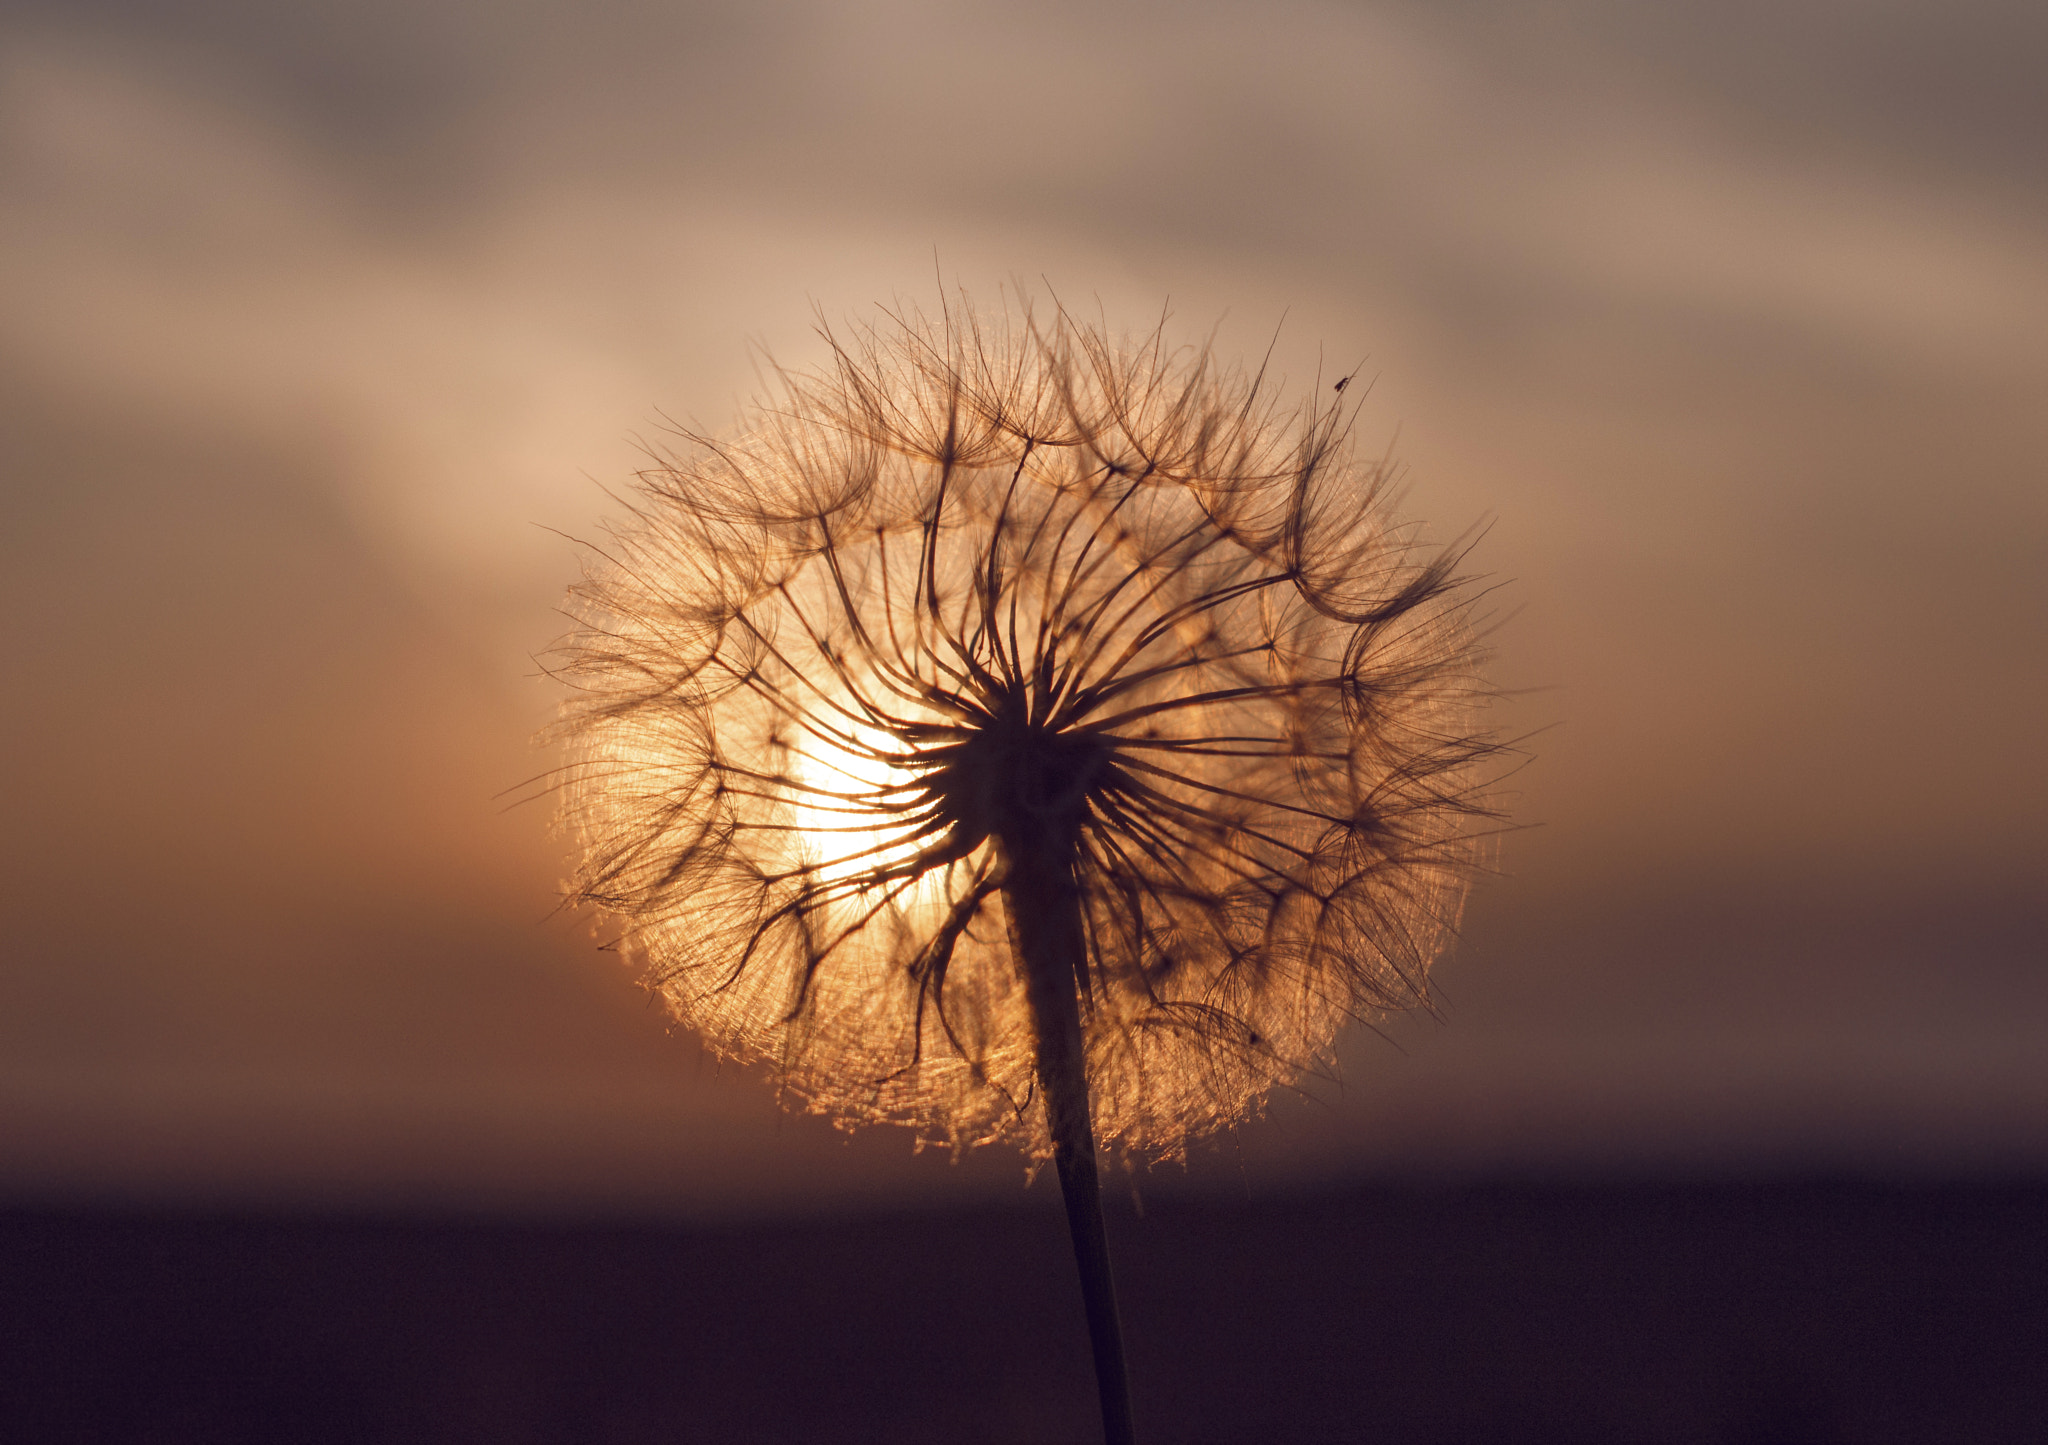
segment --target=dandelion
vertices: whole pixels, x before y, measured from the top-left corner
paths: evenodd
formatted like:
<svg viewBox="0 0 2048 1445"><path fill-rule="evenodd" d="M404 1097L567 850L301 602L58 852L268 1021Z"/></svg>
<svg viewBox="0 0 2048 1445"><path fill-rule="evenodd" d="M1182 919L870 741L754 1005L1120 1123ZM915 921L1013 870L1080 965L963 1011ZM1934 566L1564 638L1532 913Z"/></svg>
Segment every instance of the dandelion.
<svg viewBox="0 0 2048 1445"><path fill-rule="evenodd" d="M1474 722L1481 689L1454 551L1425 553L1389 514L1386 470L1351 458L1346 413L1316 403L1283 412L1253 377L1151 336L1128 344L1068 313L978 315L962 301L933 321L911 311L835 334L826 369L792 376L735 438L687 437L688 450L643 473L628 517L572 596L580 627L561 645L556 672L573 686L564 808L584 848L571 895L616 917L624 947L684 1023L724 1057L772 1063L790 1097L843 1123L894 1121L955 1149L1006 1141L1056 1165L1075 1238L1109 1439L1131 1437L1096 1175L1098 1144L1140 1161L1182 1155L1191 1140L1254 1116L1271 1090L1324 1070L1344 1022L1429 1004L1428 968L1452 934L1485 831L1484 764L1497 747Z"/></svg>

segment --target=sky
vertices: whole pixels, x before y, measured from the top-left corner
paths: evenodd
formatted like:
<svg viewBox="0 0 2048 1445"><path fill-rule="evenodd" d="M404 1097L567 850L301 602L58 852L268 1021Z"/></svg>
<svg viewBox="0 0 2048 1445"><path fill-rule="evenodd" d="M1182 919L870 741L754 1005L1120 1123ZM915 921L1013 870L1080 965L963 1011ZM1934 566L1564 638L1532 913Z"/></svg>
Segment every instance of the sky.
<svg viewBox="0 0 2048 1445"><path fill-rule="evenodd" d="M1347 1037L1341 1075L1143 1187L1256 1189L1359 1175L2037 1172L2048 1166L2048 763L2037 740L2048 691L2048 107L2048 16L2018 2L1045 4L3 3L0 8L0 594L13 632L0 708L0 1198L685 1213L835 1210L1014 1193L1019 1160L920 1154L889 1130L849 1138L778 1110L771 1080L706 1059L556 898L568 861L544 805L507 808L560 697L537 669L581 553L666 427L730 428L771 362L816 363L816 322L1016 285L1235 356L1272 353L1291 395L1355 371L1368 382L1359 445L1401 460L1406 512L1444 540L1481 526L1504 729L1528 737L1510 835L1438 977L1443 1010Z"/></svg>

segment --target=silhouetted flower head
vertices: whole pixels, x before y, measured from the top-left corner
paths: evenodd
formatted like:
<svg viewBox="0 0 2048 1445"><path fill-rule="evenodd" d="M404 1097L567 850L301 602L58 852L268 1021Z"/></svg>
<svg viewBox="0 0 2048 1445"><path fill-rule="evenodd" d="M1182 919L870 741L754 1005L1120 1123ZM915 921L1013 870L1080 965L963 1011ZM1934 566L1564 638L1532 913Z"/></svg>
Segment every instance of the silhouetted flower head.
<svg viewBox="0 0 2048 1445"><path fill-rule="evenodd" d="M1151 338L1130 345L1074 318L950 311L936 322L908 313L830 340L834 364L797 377L734 438L691 438L688 452L644 474L629 516L573 595L581 627L562 645L559 671L574 687L566 810L584 844L572 895L618 917L622 941L681 1019L724 1056L770 1062L805 1105L845 1121L896 1120L955 1146L1004 1139L1047 1153L1030 1012L1005 913L1004 881L1022 849L1049 860L1078 892L1087 954L1079 1008L1098 1135L1137 1156L1175 1155L1190 1138L1253 1114L1270 1088L1322 1068L1345 1021L1428 1003L1427 970L1454 928L1487 815L1477 793L1494 746L1475 724L1474 648L1450 553L1421 554L1387 512L1384 468L1353 461L1338 410L1277 411L1253 379Z"/></svg>

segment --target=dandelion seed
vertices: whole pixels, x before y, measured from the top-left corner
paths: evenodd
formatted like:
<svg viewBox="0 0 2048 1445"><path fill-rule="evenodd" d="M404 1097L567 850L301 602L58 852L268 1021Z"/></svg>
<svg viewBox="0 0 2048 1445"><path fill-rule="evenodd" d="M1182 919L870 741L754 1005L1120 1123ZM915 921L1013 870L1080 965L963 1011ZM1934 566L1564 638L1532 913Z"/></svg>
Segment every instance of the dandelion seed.
<svg viewBox="0 0 2048 1445"><path fill-rule="evenodd" d="M617 917L623 943L681 1019L724 1056L771 1062L795 1099L842 1122L896 1121L954 1149L1004 1141L1056 1163L1074 1226L1110 1439L1130 1438L1094 1169L1098 1142L1138 1159L1180 1156L1191 1140L1253 1116L1272 1089L1324 1069L1344 1022L1428 1004L1428 969L1454 929L1489 816L1480 793L1496 746L1474 721L1482 690L1452 553L1423 554L1387 511L1385 470L1353 462L1339 411L1280 412L1251 379L1152 336L1132 346L1065 314L980 316L961 303L935 322L908 312L828 339L833 365L798 377L735 438L689 437L690 452L642 474L630 517L573 595L581 627L560 646L558 673L574 686L565 808L584 848L572 895Z"/></svg>

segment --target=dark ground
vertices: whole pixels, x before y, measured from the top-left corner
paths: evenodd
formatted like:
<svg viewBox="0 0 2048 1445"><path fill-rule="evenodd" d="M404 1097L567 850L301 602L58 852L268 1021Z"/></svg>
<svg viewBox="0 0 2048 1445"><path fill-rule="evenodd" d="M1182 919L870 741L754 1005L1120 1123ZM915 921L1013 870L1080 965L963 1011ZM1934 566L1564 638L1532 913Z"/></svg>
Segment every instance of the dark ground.
<svg viewBox="0 0 2048 1445"><path fill-rule="evenodd" d="M1057 1203L1042 1182L1014 1210L715 1228L18 1211L0 1215L0 1436L9 1441L322 1445L326 1442L805 1442L1067 1442L1093 1439L1093 1399L1076 1289ZM2048 1429L2048 1184L1905 1187L1822 1184L1366 1189L1252 1203L1152 1199L1145 1218L1113 1217L1139 1424L1146 1442L1726 1442L1730 1445L2042 1441Z"/></svg>

